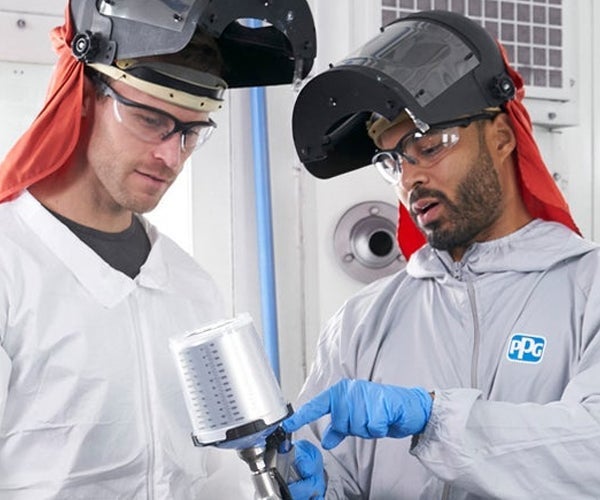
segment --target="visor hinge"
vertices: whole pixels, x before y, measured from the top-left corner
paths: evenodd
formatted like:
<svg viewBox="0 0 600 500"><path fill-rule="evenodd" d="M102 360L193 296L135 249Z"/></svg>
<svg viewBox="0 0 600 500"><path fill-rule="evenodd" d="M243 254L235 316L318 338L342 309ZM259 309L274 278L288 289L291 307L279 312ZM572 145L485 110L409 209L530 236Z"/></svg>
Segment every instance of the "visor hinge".
<svg viewBox="0 0 600 500"><path fill-rule="evenodd" d="M513 98L515 94L515 87L514 83L510 77L506 75L500 75L493 78L490 87L491 92L493 96L498 98L503 101L507 101Z"/></svg>
<svg viewBox="0 0 600 500"><path fill-rule="evenodd" d="M89 63L93 61L98 53L100 48L100 36L88 30L84 32L77 33L74 37L71 44L73 55L80 61L87 63Z"/></svg>

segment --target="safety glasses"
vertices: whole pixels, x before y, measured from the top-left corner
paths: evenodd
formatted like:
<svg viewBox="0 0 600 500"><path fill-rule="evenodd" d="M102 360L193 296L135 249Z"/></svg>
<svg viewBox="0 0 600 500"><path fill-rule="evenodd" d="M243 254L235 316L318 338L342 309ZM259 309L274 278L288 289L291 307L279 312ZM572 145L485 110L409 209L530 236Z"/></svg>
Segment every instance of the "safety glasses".
<svg viewBox="0 0 600 500"><path fill-rule="evenodd" d="M94 79L96 85L100 92L113 99L113 105L114 115L117 121L136 137L147 143L157 144L168 139L177 133L181 133L181 151L187 154L192 152L207 141L216 127L216 123L210 119L203 121L182 122L165 111L130 100L120 94L102 80Z"/></svg>
<svg viewBox="0 0 600 500"><path fill-rule="evenodd" d="M372 157L372 163L385 180L394 185L398 183L403 170L404 162L423 168L428 168L439 162L460 140L460 129L466 127L475 121L484 120L493 120L499 113L482 113L433 125L424 133L416 129L409 132L402 137L393 149L379 151Z"/></svg>

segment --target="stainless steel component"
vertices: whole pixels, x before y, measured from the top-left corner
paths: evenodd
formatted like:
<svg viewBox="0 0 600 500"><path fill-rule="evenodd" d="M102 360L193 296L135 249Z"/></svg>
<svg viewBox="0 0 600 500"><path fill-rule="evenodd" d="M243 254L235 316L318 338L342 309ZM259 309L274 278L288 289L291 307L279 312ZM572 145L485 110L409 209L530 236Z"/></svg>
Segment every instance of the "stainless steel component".
<svg viewBox="0 0 600 500"><path fill-rule="evenodd" d="M334 236L334 249L340 265L349 276L364 283L369 283L375 280L396 272L404 267L406 263L396 243L396 229L398 213L398 209L390 204L379 201L366 201L355 205L346 211L340 219L335 229Z"/></svg>
<svg viewBox="0 0 600 500"><path fill-rule="evenodd" d="M277 424L292 412L280 390L250 316L245 313L233 319L219 322L172 340L171 347L178 363L181 379L185 389L186 402L192 423L194 440L197 445L213 445L221 447L238 449L252 446L263 439L274 430Z"/></svg>
<svg viewBox="0 0 600 500"><path fill-rule="evenodd" d="M293 412L291 407L284 398L255 329L250 315L244 313L233 319L218 322L170 340L170 346L176 359L192 426L192 439L196 446L213 446L238 450L238 454L250 467L257 500L291 499L285 480L294 480L290 473L293 468L290 436L285 434L278 424ZM277 467L278 463L285 464L285 479ZM286 460L278 461L279 451L286 456Z"/></svg>
<svg viewBox="0 0 600 500"><path fill-rule="evenodd" d="M278 477L278 472L272 464L275 450L269 450L264 447L256 446L258 447L249 448L238 450L238 454L249 466L252 473L252 478L255 489L257 499L266 500L272 500L283 499L288 497L287 493L282 492L282 486L286 488L281 480L281 476Z"/></svg>

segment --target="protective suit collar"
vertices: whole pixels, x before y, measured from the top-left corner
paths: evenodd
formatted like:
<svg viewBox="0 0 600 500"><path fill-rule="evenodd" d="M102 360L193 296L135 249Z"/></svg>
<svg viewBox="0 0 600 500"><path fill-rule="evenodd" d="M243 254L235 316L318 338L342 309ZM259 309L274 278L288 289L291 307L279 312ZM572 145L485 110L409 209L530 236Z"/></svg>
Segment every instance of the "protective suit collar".
<svg viewBox="0 0 600 500"><path fill-rule="evenodd" d="M153 256L161 253L154 247L168 243L167 239L159 236L152 226L142 219L153 245L152 251L137 277L133 280L113 268L104 261L90 248L83 243L63 224L50 214L28 191L24 191L18 198L12 201L17 207L18 211L34 233L40 235L48 247L78 279L78 280L99 303L108 308L114 307L132 293L139 286L156 289L169 290L169 271L167 263L162 259Z"/></svg>
<svg viewBox="0 0 600 500"><path fill-rule="evenodd" d="M489 273L522 272L522 273L543 272L557 264L571 258L580 256L598 248L597 244L584 240L560 224L546 222L539 219L534 219L522 228L504 237L488 241L474 243L466 252L460 262L455 262L448 252L425 247L416 252L407 265L407 273L416 278L434 278L443 279L460 267L462 273L473 277ZM515 260L515 255L522 256Z"/></svg>

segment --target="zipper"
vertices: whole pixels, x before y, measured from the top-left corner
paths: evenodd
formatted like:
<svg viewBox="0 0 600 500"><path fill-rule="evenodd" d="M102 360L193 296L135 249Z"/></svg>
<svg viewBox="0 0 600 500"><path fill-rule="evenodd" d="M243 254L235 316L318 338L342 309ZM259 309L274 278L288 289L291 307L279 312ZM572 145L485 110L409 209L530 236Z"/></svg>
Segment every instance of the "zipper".
<svg viewBox="0 0 600 500"><path fill-rule="evenodd" d="M459 281L462 281L462 273L463 265L462 261L457 261L459 262L453 262L452 264L451 273L453 277L454 278Z"/></svg>
<svg viewBox="0 0 600 500"><path fill-rule="evenodd" d="M448 500L450 496L450 485L446 483L444 483L444 485L442 493L441 500Z"/></svg>
<svg viewBox="0 0 600 500"><path fill-rule="evenodd" d="M477 303L476 305L475 290L471 280L467 280L466 282L469 301L471 308L473 323L473 347L471 365L471 388L477 388L478 384L478 361L481 339L481 335L478 318Z"/></svg>
<svg viewBox="0 0 600 500"><path fill-rule="evenodd" d="M479 324L478 313L475 291L472 280L469 279L463 280L463 263L461 261L453 263L452 276L456 279L465 283L471 311L473 323L473 346L471 362L471 373L470 378L471 388L477 388L478 382L478 362L481 339L481 333ZM452 487L447 483L445 483L442 491L441 500L449 500Z"/></svg>
<svg viewBox="0 0 600 500"><path fill-rule="evenodd" d="M478 382L478 360L480 347L481 335L479 324L475 291L472 280L468 279L463 279L463 270L464 266L463 261L459 261L452 264L451 273L454 278L459 281L464 282L467 288L467 293L469 300L473 323L473 347L471 363L471 388L477 388Z"/></svg>
<svg viewBox="0 0 600 500"><path fill-rule="evenodd" d="M133 298L131 306L132 320L135 337L135 345L137 354L138 362L137 366L140 383L140 400L142 404L142 412L141 417L147 438L148 448L147 483L147 498L152 499L155 497L153 485L154 485L155 447L154 432L151 407L149 385L146 366L147 358L145 351L143 337L136 312L137 308L133 306L138 302Z"/></svg>

